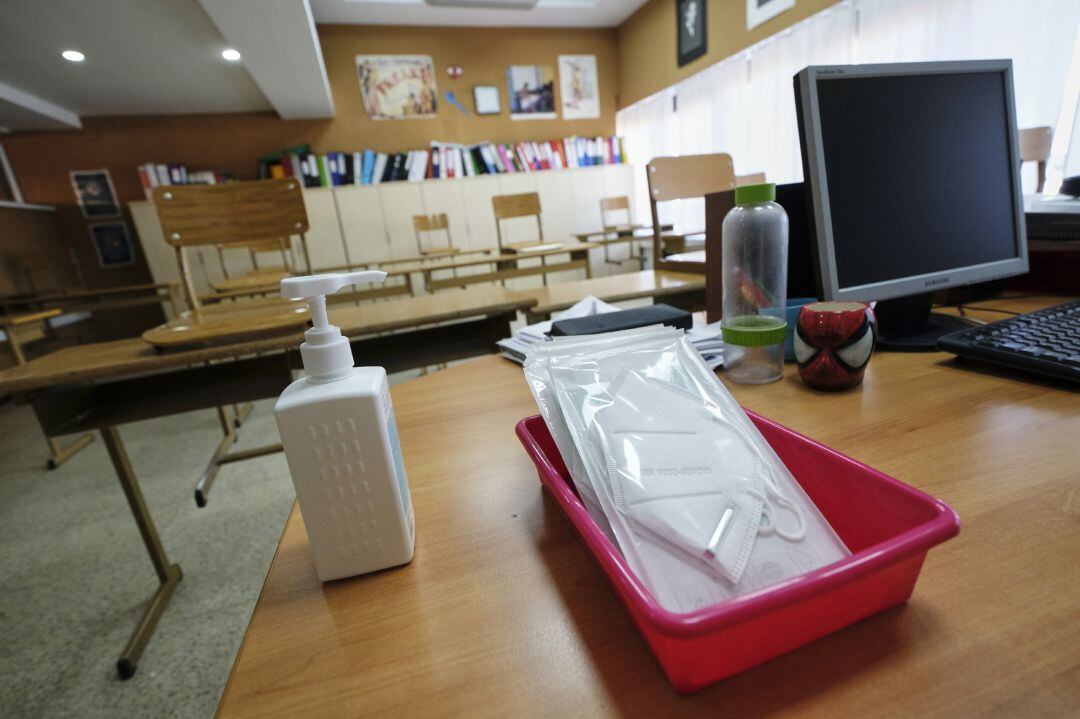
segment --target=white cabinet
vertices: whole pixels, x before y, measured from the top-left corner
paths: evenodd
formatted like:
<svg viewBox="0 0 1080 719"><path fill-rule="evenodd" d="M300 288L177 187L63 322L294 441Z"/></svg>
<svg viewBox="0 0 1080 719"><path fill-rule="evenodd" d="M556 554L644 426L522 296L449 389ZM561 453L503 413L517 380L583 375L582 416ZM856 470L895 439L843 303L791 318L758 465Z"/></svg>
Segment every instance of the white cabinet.
<svg viewBox="0 0 1080 719"><path fill-rule="evenodd" d="M481 249L493 247L498 243L492 205L492 197L502 194L498 176L485 176L457 181L451 180L439 182L452 182L462 187L462 205L456 211L464 214L469 237L462 245L468 249Z"/></svg>
<svg viewBox="0 0 1080 719"><path fill-rule="evenodd" d="M351 263L358 263L391 259L390 246L385 224L383 206L378 185L342 187L337 189L338 208L341 214L341 223L344 230L346 252ZM316 269L328 266L315 264Z"/></svg>
<svg viewBox="0 0 1080 719"><path fill-rule="evenodd" d="M471 184L449 181L428 181L420 183L424 214L431 215L446 214L449 227L449 235L452 242L448 242L447 233L440 230L424 233L421 239L424 250L451 244L459 248L468 247L469 231L466 214L463 210L465 193Z"/></svg>
<svg viewBox="0 0 1080 719"><path fill-rule="evenodd" d="M343 265L349 261L346 255L345 248L338 222L338 210L335 206L335 197L331 188L312 188L302 191L309 223L309 230L306 236L308 250L313 268ZM299 243L294 243L294 247L299 251ZM296 267L305 267L302 261Z"/></svg>
<svg viewBox="0 0 1080 719"><path fill-rule="evenodd" d="M378 185L378 190L384 212L384 219L392 258L416 257L418 251L412 219L415 215L424 214L424 206L420 187L422 183L406 182L392 182ZM367 258L360 258L361 262Z"/></svg>

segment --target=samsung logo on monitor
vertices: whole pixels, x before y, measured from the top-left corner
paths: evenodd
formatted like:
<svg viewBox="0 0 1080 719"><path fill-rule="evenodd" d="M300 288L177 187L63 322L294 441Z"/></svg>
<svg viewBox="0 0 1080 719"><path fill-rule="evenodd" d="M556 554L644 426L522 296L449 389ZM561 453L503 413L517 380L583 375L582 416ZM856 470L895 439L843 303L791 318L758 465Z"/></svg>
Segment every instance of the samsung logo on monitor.
<svg viewBox="0 0 1080 719"><path fill-rule="evenodd" d="M945 277L941 278L927 280L924 284L925 287L934 287L939 286L946 285L950 283L950 277Z"/></svg>

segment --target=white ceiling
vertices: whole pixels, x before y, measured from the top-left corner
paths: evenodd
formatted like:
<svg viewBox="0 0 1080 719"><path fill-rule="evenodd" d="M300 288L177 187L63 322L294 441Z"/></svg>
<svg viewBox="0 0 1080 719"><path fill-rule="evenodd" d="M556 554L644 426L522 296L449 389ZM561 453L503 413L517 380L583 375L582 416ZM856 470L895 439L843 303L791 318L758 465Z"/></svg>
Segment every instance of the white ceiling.
<svg viewBox="0 0 1080 719"><path fill-rule="evenodd" d="M172 0L4 0L0 5L0 127L14 130L78 127L78 116L226 113L275 110L283 117L329 117L334 113L311 12L305 0ZM59 55L65 49L77 49L87 56L83 63L70 63ZM233 46L244 55L239 63L225 62L220 51ZM53 107L76 117L72 123L39 110Z"/></svg>
<svg viewBox="0 0 1080 719"><path fill-rule="evenodd" d="M226 63L219 54L228 44L196 0L6 0L3 5L0 27L0 81L83 116L124 114L221 113L270 109L270 105L242 63ZM60 57L61 51L69 48L84 52L86 61L73 64Z"/></svg>
<svg viewBox="0 0 1080 719"><path fill-rule="evenodd" d="M508 27L513 26L552 27L616 27L647 1L645 0L538 0L536 7L526 10L459 7L437 7L425 4L424 0L310 0L316 24L351 24Z"/></svg>

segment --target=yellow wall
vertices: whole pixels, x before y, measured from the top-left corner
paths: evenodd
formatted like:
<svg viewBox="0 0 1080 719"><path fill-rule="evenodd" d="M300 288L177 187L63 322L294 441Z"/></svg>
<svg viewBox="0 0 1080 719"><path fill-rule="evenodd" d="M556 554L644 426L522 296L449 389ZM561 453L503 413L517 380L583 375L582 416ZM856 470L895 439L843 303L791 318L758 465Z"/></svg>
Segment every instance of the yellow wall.
<svg viewBox="0 0 1080 719"><path fill-rule="evenodd" d="M613 134L617 81L616 29L497 28L344 26L319 26L319 34L337 115L317 142L327 150L367 147L390 152L427 146L431 140L470 143L483 141L504 142L561 138L570 135L592 136ZM560 119L517 121L510 119L506 83L507 65L542 65L551 67L558 88L557 56L561 54L592 54L597 56L602 117L592 120L562 121L559 100L555 100ZM357 54L424 54L432 56L440 95L437 116L431 119L373 121L367 115L362 104L355 64ZM499 87L502 110L498 115L476 116L473 109L472 87L479 84ZM468 118L444 100L444 93L450 89L470 113ZM464 75L456 80L445 74L449 65L462 66Z"/></svg>
<svg viewBox="0 0 1080 719"><path fill-rule="evenodd" d="M618 28L618 43L619 109L624 108L770 36L836 3L839 0L797 0L795 6L748 32L746 28L746 0L707 0L707 53L679 69L677 60L675 0L650 0Z"/></svg>

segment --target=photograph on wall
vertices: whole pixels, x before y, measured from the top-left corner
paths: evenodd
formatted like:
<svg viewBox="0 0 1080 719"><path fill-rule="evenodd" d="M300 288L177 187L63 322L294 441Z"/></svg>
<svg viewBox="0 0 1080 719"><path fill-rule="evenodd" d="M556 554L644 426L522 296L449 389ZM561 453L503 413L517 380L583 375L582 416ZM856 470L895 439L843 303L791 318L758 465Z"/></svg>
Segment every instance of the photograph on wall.
<svg viewBox="0 0 1080 719"><path fill-rule="evenodd" d="M560 55L558 59L560 94L563 119L588 119L600 117L600 106L597 61L595 55Z"/></svg>
<svg viewBox="0 0 1080 719"><path fill-rule="evenodd" d="M374 120L395 119L433 118L436 114L438 99L434 67L430 57L419 55L357 55L356 62L359 82L366 113Z"/></svg>
<svg viewBox="0 0 1080 719"><path fill-rule="evenodd" d="M551 67L535 66L509 66L507 72L508 92L512 119L552 119L556 117L553 73Z"/></svg>
<svg viewBox="0 0 1080 719"><path fill-rule="evenodd" d="M795 4L795 0L747 0L747 29L752 29L758 25L787 10L793 8Z"/></svg>
<svg viewBox="0 0 1080 719"><path fill-rule="evenodd" d="M707 25L706 14L707 0L676 0L675 4L677 16L677 44L678 66L682 66L705 54L707 50Z"/></svg>
<svg viewBox="0 0 1080 719"><path fill-rule="evenodd" d="M93 224L89 225L89 230L101 269L107 269L128 266L132 265L135 261L133 245L131 241L126 223L122 222Z"/></svg>
<svg viewBox="0 0 1080 719"><path fill-rule="evenodd" d="M69 173L71 183L79 205L85 218L92 219L116 217L120 217L120 209L110 175L106 169L87 171L73 171Z"/></svg>

